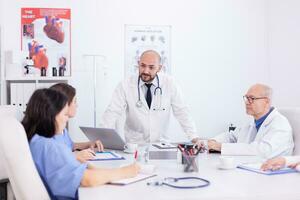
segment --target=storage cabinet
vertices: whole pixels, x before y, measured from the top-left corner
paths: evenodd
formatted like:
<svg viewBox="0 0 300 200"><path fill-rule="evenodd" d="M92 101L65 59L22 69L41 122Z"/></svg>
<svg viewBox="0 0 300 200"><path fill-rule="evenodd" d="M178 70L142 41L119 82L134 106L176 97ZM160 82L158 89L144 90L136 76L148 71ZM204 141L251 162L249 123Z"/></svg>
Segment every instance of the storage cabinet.
<svg viewBox="0 0 300 200"><path fill-rule="evenodd" d="M26 109L27 104L31 96L36 89L43 88L48 88L57 83L61 82L68 83L69 78L67 77L59 77L55 78L51 77L38 77L36 78L12 79L7 79L6 81L7 93L7 104L11 105L16 106L17 110L22 112L23 113Z"/></svg>

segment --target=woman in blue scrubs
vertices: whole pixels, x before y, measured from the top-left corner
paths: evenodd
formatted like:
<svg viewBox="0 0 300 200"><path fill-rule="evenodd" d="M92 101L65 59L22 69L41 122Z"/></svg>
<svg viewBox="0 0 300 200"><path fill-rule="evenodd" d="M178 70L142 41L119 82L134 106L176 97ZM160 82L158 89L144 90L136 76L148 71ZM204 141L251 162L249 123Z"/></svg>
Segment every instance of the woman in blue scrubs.
<svg viewBox="0 0 300 200"><path fill-rule="evenodd" d="M85 163L80 163L74 156L71 150L66 144L61 142L62 133L65 128L69 118L68 113L68 108L67 97L63 94L57 91L49 89L39 89L34 92L29 101L22 123L25 129L29 143L32 156L40 176L44 183L52 200L71 199L77 199L77 191L80 186L86 186L86 187L104 184L112 181L136 176L139 170L139 167L136 163L125 167L113 169L106 169L94 168Z"/></svg>
<svg viewBox="0 0 300 200"><path fill-rule="evenodd" d="M61 142L64 142L70 147L72 151L74 151L76 158L81 162L85 162L93 158L94 156L94 151L103 151L104 149L102 144L100 140L93 141L89 142L74 143L71 139L70 137L67 129L64 129L63 134L64 137L62 137L63 141ZM68 100L67 99L69 108L68 112L69 118L71 118L75 117L77 109L76 89L70 85L65 83L58 83L54 85L49 88L60 92L67 96Z"/></svg>

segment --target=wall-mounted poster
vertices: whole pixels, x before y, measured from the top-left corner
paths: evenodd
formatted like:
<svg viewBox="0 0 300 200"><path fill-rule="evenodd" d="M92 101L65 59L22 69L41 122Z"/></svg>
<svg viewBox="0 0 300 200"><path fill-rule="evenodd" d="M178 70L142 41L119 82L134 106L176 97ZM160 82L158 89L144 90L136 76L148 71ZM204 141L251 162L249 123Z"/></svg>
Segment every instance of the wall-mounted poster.
<svg viewBox="0 0 300 200"><path fill-rule="evenodd" d="M70 76L71 74L71 9L53 8L21 8L21 50L27 52L28 50L28 56L33 62L34 67L47 70L47 73L52 73L52 71L58 71L60 76Z"/></svg>
<svg viewBox="0 0 300 200"><path fill-rule="evenodd" d="M143 52L146 50L152 49L158 52L161 56L162 72L170 74L171 72L171 60L170 58L171 54L170 50L171 50L170 46L171 38L171 26L155 26L133 25L125 25L125 76L129 76L138 72L138 61L141 54Z"/></svg>

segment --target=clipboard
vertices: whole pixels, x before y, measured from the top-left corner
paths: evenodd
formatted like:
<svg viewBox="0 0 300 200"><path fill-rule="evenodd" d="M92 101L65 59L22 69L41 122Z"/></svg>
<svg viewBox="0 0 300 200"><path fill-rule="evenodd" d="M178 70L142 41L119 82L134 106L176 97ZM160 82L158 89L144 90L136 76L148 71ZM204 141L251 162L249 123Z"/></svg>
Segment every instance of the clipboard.
<svg viewBox="0 0 300 200"><path fill-rule="evenodd" d="M242 164L237 166L237 168L244 170L245 170L256 173L267 175L274 175L290 173L295 173L299 172L297 170L292 168L288 168L288 167L277 170L270 170L264 171L260 170L262 163L245 163L247 164Z"/></svg>
<svg viewBox="0 0 300 200"><path fill-rule="evenodd" d="M119 160L124 160L126 159L122 156L114 152L107 151L105 152L96 152L96 154L95 158L89 160L92 161L104 161Z"/></svg>

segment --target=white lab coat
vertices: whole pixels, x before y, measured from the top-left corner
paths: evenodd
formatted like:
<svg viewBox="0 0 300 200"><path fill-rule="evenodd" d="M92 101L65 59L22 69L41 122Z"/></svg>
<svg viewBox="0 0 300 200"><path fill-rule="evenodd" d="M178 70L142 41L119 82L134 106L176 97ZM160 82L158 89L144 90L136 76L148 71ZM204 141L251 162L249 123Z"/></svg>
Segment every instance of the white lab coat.
<svg viewBox="0 0 300 200"><path fill-rule="evenodd" d="M293 164L300 163L300 156L298 155L296 156L284 156L285 160L286 160L286 164L284 165L288 166Z"/></svg>
<svg viewBox="0 0 300 200"><path fill-rule="evenodd" d="M263 123L257 133L254 120L248 125L242 128L238 128L234 131L230 133L226 132L219 135L214 138L217 141L222 143L221 151L222 155L258 155L264 158L270 158L278 156L291 155L293 151L294 145L293 138L292 129L287 119L276 110L278 109L274 109L268 116Z"/></svg>
<svg viewBox="0 0 300 200"><path fill-rule="evenodd" d="M153 80L151 109L147 106L143 87L145 87L144 82L140 80L140 98L142 102L142 107L137 107L136 104L138 100L138 76L136 75L125 80L120 83L115 90L110 104L104 113L101 120L100 125L101 127L112 128L116 128L116 122L122 115L125 111L126 117L124 132L126 142L135 143L141 143L156 142L163 139L168 139L165 134L168 128L171 111L172 110L175 117L176 117L188 138L191 139L198 137L196 131L195 124L191 118L189 113L188 106L184 102L181 93L172 78L166 75L159 74L159 84L162 90L162 95L160 99L160 90L155 91L157 96L153 95L154 90L157 86L157 79ZM161 106L159 110L153 110L153 108L158 108L159 100L161 100Z"/></svg>

